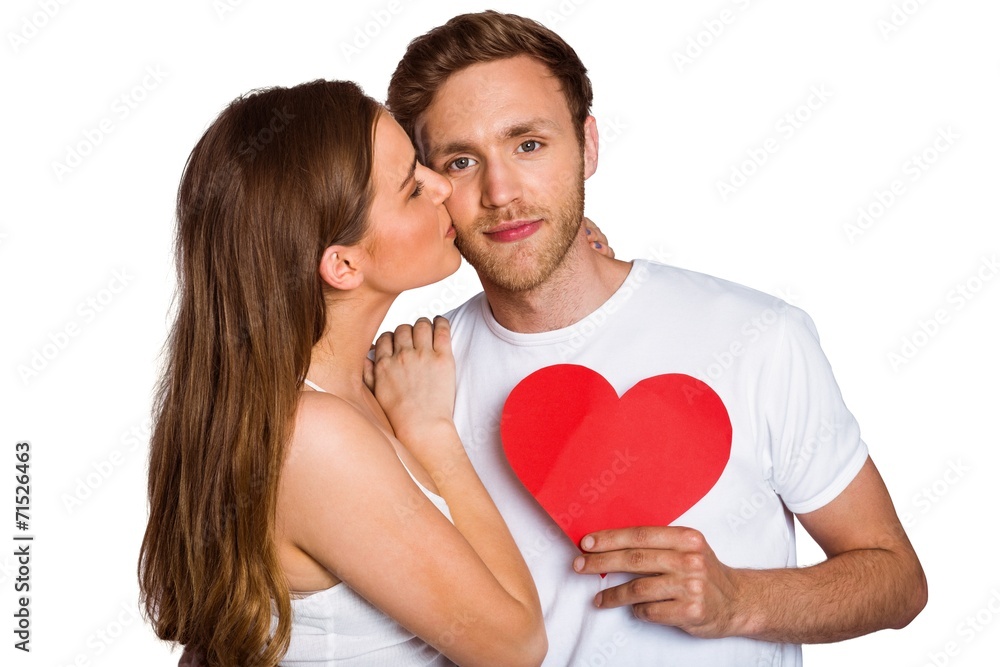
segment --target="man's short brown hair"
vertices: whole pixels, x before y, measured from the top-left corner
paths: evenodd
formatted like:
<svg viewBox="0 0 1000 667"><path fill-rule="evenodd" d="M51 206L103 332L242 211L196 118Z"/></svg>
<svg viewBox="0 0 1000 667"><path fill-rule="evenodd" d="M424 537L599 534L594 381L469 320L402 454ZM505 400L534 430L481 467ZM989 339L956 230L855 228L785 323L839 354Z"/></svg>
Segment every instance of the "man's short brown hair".
<svg viewBox="0 0 1000 667"><path fill-rule="evenodd" d="M388 90L387 107L412 139L418 118L429 107L441 85L453 74L471 65L526 55L544 64L559 79L582 146L584 121L589 114L593 96L591 83L585 67L573 49L557 34L536 21L519 16L489 11L460 15L412 41L392 76Z"/></svg>

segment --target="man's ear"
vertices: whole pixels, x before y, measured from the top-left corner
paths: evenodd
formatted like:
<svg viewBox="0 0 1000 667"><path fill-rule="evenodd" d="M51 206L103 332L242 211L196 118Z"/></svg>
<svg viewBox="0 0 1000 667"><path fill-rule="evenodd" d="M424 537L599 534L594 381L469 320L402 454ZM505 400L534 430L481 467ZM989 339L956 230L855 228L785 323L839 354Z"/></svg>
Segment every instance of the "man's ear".
<svg viewBox="0 0 1000 667"><path fill-rule="evenodd" d="M596 119L592 116L588 116L585 120L583 129L584 147L583 157L584 163L584 179L588 178L595 173L598 165L599 140Z"/></svg>
<svg viewBox="0 0 1000 667"><path fill-rule="evenodd" d="M336 289L346 291L357 288L363 283L364 277L360 268L359 257L359 248L352 246L344 246L334 245L328 247L323 253L319 267L320 276L327 284Z"/></svg>

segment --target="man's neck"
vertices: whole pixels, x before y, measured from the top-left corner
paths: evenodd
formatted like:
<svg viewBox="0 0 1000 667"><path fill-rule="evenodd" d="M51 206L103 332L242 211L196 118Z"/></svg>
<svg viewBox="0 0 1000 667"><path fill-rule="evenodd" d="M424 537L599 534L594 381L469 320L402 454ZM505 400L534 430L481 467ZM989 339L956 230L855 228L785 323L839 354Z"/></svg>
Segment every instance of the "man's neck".
<svg viewBox="0 0 1000 667"><path fill-rule="evenodd" d="M570 249L564 259L549 278L536 288L525 291L511 292L484 280L483 287L494 317L499 324L508 330L519 333L539 333L568 327L585 318L606 302L624 282L631 269L631 263L608 258L596 252L585 242L577 241Z"/></svg>

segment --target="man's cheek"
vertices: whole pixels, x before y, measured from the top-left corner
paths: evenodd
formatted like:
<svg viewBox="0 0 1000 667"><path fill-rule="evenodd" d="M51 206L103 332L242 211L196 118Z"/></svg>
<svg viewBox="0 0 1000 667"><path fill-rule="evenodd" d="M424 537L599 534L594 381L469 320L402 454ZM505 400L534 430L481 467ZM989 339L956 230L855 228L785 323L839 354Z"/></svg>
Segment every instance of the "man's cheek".
<svg viewBox="0 0 1000 667"><path fill-rule="evenodd" d="M453 191L451 196L445 201L445 205L452 219L455 226L459 233L468 227L475 218L474 194L470 192L470 188L458 185L453 182Z"/></svg>

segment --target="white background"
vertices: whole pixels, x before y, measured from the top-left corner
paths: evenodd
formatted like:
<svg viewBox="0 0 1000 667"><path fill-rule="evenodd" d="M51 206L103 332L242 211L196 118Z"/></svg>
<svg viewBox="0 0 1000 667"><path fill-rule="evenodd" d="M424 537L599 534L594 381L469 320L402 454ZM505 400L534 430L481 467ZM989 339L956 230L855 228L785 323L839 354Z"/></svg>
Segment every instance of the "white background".
<svg viewBox="0 0 1000 667"><path fill-rule="evenodd" d="M178 659L137 617L136 555L145 522L145 467L149 405L172 294L173 199L185 157L209 122L228 101L252 88L324 78L354 78L379 100L408 40L457 13L493 6L539 19L567 38L591 69L602 136L600 168L587 185L587 208L622 258L651 257L779 294L813 315L850 408L854 411L930 579L930 605L908 628L806 650L807 665L992 665L1000 646L1000 588L996 562L999 280L988 262L1000 252L997 203L1000 42L996 37L1000 4L980 1L852 0L824 4L778 0L651 3L622 0L476 3L370 0L341 3L263 0L163 2L6 0L0 17L3 139L0 277L3 319L0 486L0 663L20 665L171 665ZM31 442L31 650L14 651L14 443ZM391 323L449 309L478 289L466 266L454 279L401 298L387 320ZM878 198L897 178L904 190L852 239L846 231L863 207L878 213ZM718 187L736 168L752 174L724 200ZM770 139L778 146L761 167L746 161ZM933 148L935 136L950 129L953 138L944 153ZM822 555L803 539L801 562L815 562ZM913 173L911 159L926 152L933 163ZM793 134L784 117L799 114ZM916 346L903 358L904 337ZM957 297L960 284L973 298Z"/></svg>

